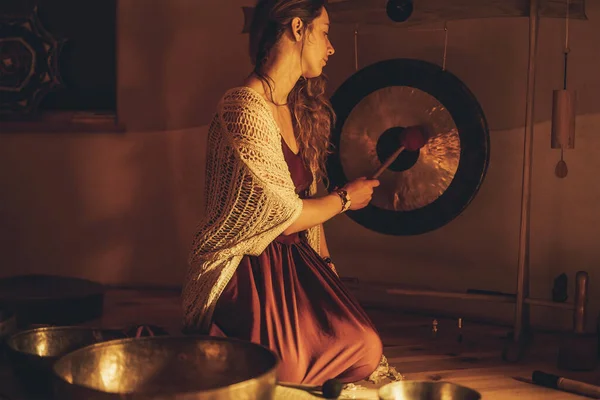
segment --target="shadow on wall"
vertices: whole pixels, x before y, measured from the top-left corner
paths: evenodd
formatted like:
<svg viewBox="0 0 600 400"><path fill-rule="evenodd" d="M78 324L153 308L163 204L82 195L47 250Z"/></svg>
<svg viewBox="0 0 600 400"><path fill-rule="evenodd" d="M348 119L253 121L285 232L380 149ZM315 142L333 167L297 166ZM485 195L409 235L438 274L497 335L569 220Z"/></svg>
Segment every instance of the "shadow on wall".
<svg viewBox="0 0 600 400"><path fill-rule="evenodd" d="M143 0L133 0L120 3L120 46L119 57L121 110L129 130L133 132L186 129L208 125L220 98L225 90L240 83L251 70L247 49L248 34L241 34L243 15L240 5L233 4L225 8L220 0L210 0L198 2L183 0L162 0L149 3Z"/></svg>
<svg viewBox="0 0 600 400"><path fill-rule="evenodd" d="M47 273L77 276L109 283L178 285L183 277L193 229L202 211L201 197L204 155L201 150L205 137L200 130L131 134L124 138L116 136L50 135L4 136L2 162L13 167L0 173L6 192L0 199L0 219L2 223L2 249L4 265L0 274Z"/></svg>
<svg viewBox="0 0 600 400"><path fill-rule="evenodd" d="M177 23L170 6L164 1L152 2L152 8L137 0L118 3L118 10L119 15L118 30L119 110L120 119L125 121L129 132L166 130L166 123L169 119L169 112L166 95L168 91L169 80L166 69L167 51L174 42L174 27Z"/></svg>
<svg viewBox="0 0 600 400"><path fill-rule="evenodd" d="M142 283L177 282L183 273L192 231L186 223L193 224L199 211L184 207L197 192L193 187L182 186L183 171L195 177L199 172L186 149L197 149L198 129L186 132L131 132L132 127L151 128L168 120L169 107L166 93L169 84L160 50L171 47L174 39L173 31L151 28L153 19L160 18L165 27L178 24L167 1L153 2L151 7L141 7L140 1L120 2L120 43L119 64L121 84L119 91L120 112L130 131L124 135L78 133L74 134L17 134L2 136L2 177L7 192L0 199L0 218L7 229L3 234L2 247L4 258L10 265L1 273L51 273L79 276L110 283Z"/></svg>
<svg viewBox="0 0 600 400"><path fill-rule="evenodd" d="M120 263L120 267L113 270L117 276L112 279L124 282L136 282L156 275L155 269L173 269L173 255L183 253L178 239L175 212L175 195L169 167L172 163L169 148L170 136L165 132L146 135L123 149L122 157L114 161L112 173L97 174L111 181L110 187L105 187L106 192L121 200L120 212L102 219L81 224L82 230L78 249L89 249L91 243L102 244L103 248L79 256L83 259L88 259L87 264L97 263L99 268L111 261ZM120 78L119 95L120 113L129 129L142 129L163 128L159 121L169 121L169 109L167 95L169 88L169 77L165 68L165 50L173 45L175 37L172 27L177 26L177 19L170 4L163 1L153 2L151 7L140 1L119 2L119 74ZM81 206L80 212L84 215L90 204L90 199L81 199L75 203ZM112 201L108 198L97 206L107 208ZM73 164L79 166L86 161L80 160ZM128 133L130 140L137 136ZM107 145L107 151L116 146ZM156 24L157 17L161 23Z"/></svg>
<svg viewBox="0 0 600 400"><path fill-rule="evenodd" d="M526 59L508 62L505 67L499 68L498 59L484 52L474 51L471 45L449 46L446 61L445 69L464 83L477 99L483 110L491 130L504 129L507 120L518 120L517 126L523 123L524 119L526 70ZM370 30L362 34L359 40L359 70L382 60L397 58L418 59L443 67L444 51L443 34L419 36L419 41L409 40L411 33L400 30L389 29L374 32ZM325 71L330 77L329 91L330 95L353 74L356 73L354 66L354 48L345 43L341 43L338 51L331 61L331 68ZM518 44L505 39L500 47L502 51L512 54L518 51ZM378 45L382 36L389 36L384 45ZM348 32L344 31L339 34L347 37ZM460 41L456 36L453 41ZM507 100L501 103L502 98ZM390 42L398 45L390 45Z"/></svg>
<svg viewBox="0 0 600 400"><path fill-rule="evenodd" d="M498 18L490 19L456 21L448 24L448 44L446 64L447 69L461 79L477 97L484 109L491 130L509 130L523 127L525 122L525 103L529 54L528 43L528 20L524 18ZM390 58L415 58L442 65L444 54L444 35L443 26L425 26L416 30L390 27L365 26L359 27L358 48L359 68ZM600 112L600 102L596 101L599 92L600 78L595 71L600 63L600 55L591 39L599 34L598 29L591 21L600 18L600 7L590 6L588 11L589 21L573 21L570 28L569 87L578 90L578 115L594 114ZM563 87L564 19L543 19L540 23L536 86L536 123L551 120L552 91ZM337 51L326 71L331 78L330 91L334 90L354 72L354 26L338 25L332 29L332 40Z"/></svg>

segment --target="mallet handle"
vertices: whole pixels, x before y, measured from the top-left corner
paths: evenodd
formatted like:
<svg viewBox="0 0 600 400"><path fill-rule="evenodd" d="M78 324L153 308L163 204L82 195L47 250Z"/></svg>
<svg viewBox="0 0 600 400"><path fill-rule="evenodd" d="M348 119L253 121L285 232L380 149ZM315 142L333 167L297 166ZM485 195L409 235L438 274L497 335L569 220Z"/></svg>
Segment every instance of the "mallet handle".
<svg viewBox="0 0 600 400"><path fill-rule="evenodd" d="M598 386L575 380L535 370L532 375L532 379L533 383L550 388L559 389L573 393L594 398L600 398L600 387Z"/></svg>
<svg viewBox="0 0 600 400"><path fill-rule="evenodd" d="M372 175L371 179L376 179L392 164L402 151L406 150L404 146L401 146L389 157L386 160L376 172Z"/></svg>

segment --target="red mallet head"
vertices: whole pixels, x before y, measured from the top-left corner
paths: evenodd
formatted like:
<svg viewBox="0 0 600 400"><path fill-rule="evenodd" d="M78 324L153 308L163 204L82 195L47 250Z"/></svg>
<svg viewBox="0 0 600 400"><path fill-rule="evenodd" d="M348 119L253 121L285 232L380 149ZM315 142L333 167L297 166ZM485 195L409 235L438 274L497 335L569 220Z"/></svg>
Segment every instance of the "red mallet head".
<svg viewBox="0 0 600 400"><path fill-rule="evenodd" d="M412 151L417 151L426 144L427 140L423 127L419 126L411 126L405 128L402 132L400 138L400 142L402 146L404 146L405 150Z"/></svg>

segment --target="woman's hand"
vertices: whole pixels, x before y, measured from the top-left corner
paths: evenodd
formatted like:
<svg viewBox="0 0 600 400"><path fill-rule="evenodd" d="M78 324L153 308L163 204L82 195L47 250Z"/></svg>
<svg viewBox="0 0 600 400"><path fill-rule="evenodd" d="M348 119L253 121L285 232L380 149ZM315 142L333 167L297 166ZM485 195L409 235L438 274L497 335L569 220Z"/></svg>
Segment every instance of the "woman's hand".
<svg viewBox="0 0 600 400"><path fill-rule="evenodd" d="M379 180L375 179L368 179L364 177L360 177L350 182L342 188L347 191L351 204L349 210L358 210L367 206L371 201L373 193L373 188L379 186L380 184Z"/></svg>

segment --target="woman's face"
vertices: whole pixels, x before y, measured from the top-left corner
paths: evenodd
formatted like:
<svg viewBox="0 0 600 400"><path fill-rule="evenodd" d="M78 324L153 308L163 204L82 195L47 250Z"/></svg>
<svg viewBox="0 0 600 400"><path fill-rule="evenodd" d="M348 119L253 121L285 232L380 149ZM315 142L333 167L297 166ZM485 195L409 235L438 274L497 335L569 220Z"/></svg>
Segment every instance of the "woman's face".
<svg viewBox="0 0 600 400"><path fill-rule="evenodd" d="M302 57L302 74L306 79L317 77L322 74L323 68L326 64L330 55L334 54L335 51L329 39L329 31L330 23L328 14L326 9L323 9L321 15L313 21L312 25L307 28Z"/></svg>

